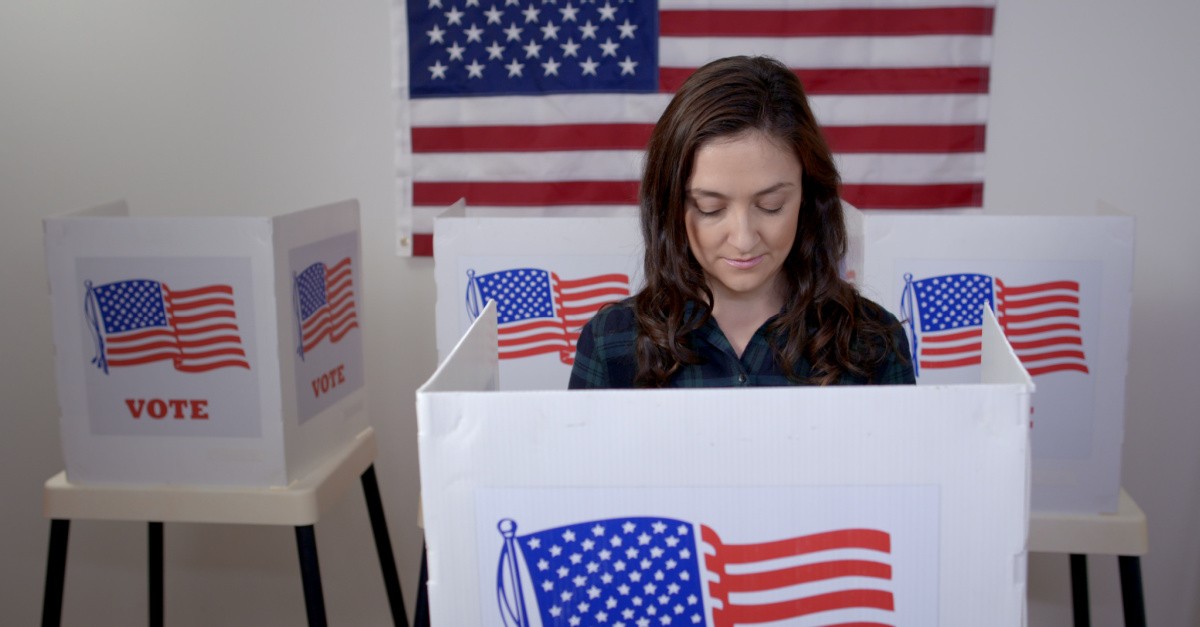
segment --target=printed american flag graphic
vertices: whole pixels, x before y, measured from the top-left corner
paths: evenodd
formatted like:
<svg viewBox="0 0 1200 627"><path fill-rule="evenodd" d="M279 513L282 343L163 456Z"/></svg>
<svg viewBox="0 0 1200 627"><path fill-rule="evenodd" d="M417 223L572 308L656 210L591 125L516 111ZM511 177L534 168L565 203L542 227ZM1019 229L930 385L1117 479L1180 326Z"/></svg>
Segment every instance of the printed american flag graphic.
<svg viewBox="0 0 1200 627"><path fill-rule="evenodd" d="M302 357L326 339L331 343L338 343L351 329L358 328L351 259L347 256L332 266L320 262L312 264L294 278L294 284L297 313L300 324L300 336L298 344L298 352Z"/></svg>
<svg viewBox="0 0 1200 627"><path fill-rule="evenodd" d="M557 353L564 364L573 364L576 342L584 325L604 305L630 295L629 276L621 273L602 274L573 279L561 279L555 272L534 268L515 268L478 275L473 271L468 271L467 309L473 320L490 299L497 302L499 359L514 359Z"/></svg>
<svg viewBox="0 0 1200 627"><path fill-rule="evenodd" d="M780 59L800 76L841 168L844 199L863 209L921 209L981 206L994 0L881 0L868 3L846 0L407 0L406 29L394 33L408 78L408 92L400 94L411 124L410 141L400 142L401 176L410 171L415 255L431 255L433 215L461 198L480 211L523 212L634 209L643 151L652 127L677 87L698 67L713 59L738 54L764 54Z"/></svg>
<svg viewBox="0 0 1200 627"><path fill-rule="evenodd" d="M982 274L953 274L914 280L908 274L902 305L903 316L909 319L911 335L910 340L919 372L919 368L942 369L977 365L981 362L983 305L991 307L1015 352L1031 376L1070 371L1088 373L1080 322L1080 289L1077 281L1050 281L1026 285L1009 285L997 278Z"/></svg>
<svg viewBox="0 0 1200 627"><path fill-rule="evenodd" d="M96 357L92 361L107 374L110 368L136 366L159 361L170 361L176 371L195 373L231 367L250 369L236 319L233 289L228 285L214 284L186 290L173 290L165 283L153 280L135 279L94 286L88 281L85 313L91 325L97 349Z"/></svg>
<svg viewBox="0 0 1200 627"><path fill-rule="evenodd" d="M797 537L747 544L725 544L712 528L669 518L631 517L582 522L518 536L516 522L506 519L497 526L504 538L497 578L499 610L505 625L528 626L534 616L545 626L608 625L614 627L643 627L669 625L705 625L717 627L785 621L797 625L867 625L881 627L894 624L890 533L875 529L839 529Z"/></svg>

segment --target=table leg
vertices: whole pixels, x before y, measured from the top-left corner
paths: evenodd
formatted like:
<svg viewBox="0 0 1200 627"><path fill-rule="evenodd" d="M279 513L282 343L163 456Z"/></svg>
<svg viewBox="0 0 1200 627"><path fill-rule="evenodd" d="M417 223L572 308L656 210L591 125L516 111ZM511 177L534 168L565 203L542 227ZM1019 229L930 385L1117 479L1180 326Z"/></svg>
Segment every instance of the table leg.
<svg viewBox="0 0 1200 627"><path fill-rule="evenodd" d="M428 605L427 581L428 579L426 550L423 544L418 583L418 593L414 617L414 627L430 627Z"/></svg>
<svg viewBox="0 0 1200 627"><path fill-rule="evenodd" d="M1080 554L1070 554L1070 570L1072 593L1072 603L1074 622L1074 627L1090 627L1090 609L1088 583L1087 560L1086 555Z"/></svg>
<svg viewBox="0 0 1200 627"><path fill-rule="evenodd" d="M148 522L148 542L149 626L154 627L162 627L164 623L164 583L163 522Z"/></svg>
<svg viewBox="0 0 1200 627"><path fill-rule="evenodd" d="M1139 556L1118 556L1125 622L1126 627L1146 627L1146 622L1142 581Z"/></svg>
<svg viewBox="0 0 1200 627"><path fill-rule="evenodd" d="M406 611L404 605L399 578L391 545L390 538L374 468L372 463L361 476L361 480L373 531L375 542L394 625L408 627Z"/></svg>
<svg viewBox="0 0 1200 627"><path fill-rule="evenodd" d="M296 535L308 623L310 627L326 627L327 621L318 561L314 527L309 525L295 527Z"/></svg>
<svg viewBox="0 0 1200 627"><path fill-rule="evenodd" d="M42 617L42 627L51 627L60 625L64 586L66 561L70 521L65 519L52 519L51 524L49 550L46 569Z"/></svg>

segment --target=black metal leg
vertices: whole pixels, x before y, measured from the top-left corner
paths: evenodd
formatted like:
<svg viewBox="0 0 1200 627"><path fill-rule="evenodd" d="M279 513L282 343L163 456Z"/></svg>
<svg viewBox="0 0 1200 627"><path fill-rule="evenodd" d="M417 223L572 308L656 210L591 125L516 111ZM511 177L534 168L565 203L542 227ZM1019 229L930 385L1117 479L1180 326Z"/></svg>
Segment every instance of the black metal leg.
<svg viewBox="0 0 1200 627"><path fill-rule="evenodd" d="M310 627L326 627L327 621L318 561L314 527L310 525L295 527L296 535L308 623Z"/></svg>
<svg viewBox="0 0 1200 627"><path fill-rule="evenodd" d="M70 521L63 519L51 519L50 540L45 579L42 618L42 627L60 626L65 576L65 572Z"/></svg>
<svg viewBox="0 0 1200 627"><path fill-rule="evenodd" d="M1078 554L1070 554L1070 570L1072 593L1072 603L1074 622L1074 627L1090 627L1090 609L1088 584L1087 561L1086 555Z"/></svg>
<svg viewBox="0 0 1200 627"><path fill-rule="evenodd" d="M391 545L390 538L374 468L372 463L361 476L361 480L373 531L378 555L394 625L408 627L407 614L404 605L399 578Z"/></svg>
<svg viewBox="0 0 1200 627"><path fill-rule="evenodd" d="M1140 558L1136 556L1118 556L1120 578L1122 593L1125 623L1126 627L1146 627L1146 621L1140 563Z"/></svg>
<svg viewBox="0 0 1200 627"><path fill-rule="evenodd" d="M414 617L414 627L429 627L428 597L427 590L427 579L428 581L426 551L423 543L418 584L418 593Z"/></svg>
<svg viewBox="0 0 1200 627"><path fill-rule="evenodd" d="M162 627L164 623L164 591L163 526L163 522L148 522L148 544L149 626L154 627Z"/></svg>

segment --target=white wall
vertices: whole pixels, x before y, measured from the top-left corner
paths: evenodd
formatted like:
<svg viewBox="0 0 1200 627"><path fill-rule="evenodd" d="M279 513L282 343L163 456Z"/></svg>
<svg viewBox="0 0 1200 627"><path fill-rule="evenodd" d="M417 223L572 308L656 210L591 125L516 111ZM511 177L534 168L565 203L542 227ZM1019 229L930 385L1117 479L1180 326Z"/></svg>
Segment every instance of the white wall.
<svg viewBox="0 0 1200 627"><path fill-rule="evenodd" d="M0 623L35 624L40 608L49 525L40 513L41 482L61 469L40 218L123 197L137 214L273 214L349 197L359 198L363 208L369 402L382 449L377 467L409 609L413 604L420 540L415 524L417 484L413 390L435 366L432 262L394 256L393 119L390 97L389 2L125 0L11 0L0 4L0 283L4 425L0 429L0 557ZM1191 403L1188 359L1200 352L1200 334L1188 318L1200 308L1199 254L1191 242L1200 230L1191 188L1200 123L1187 106L1197 101L1200 5L1187 0L1132 3L1118 0L1002 0L997 13L986 201L989 212L1082 213L1102 199L1139 218L1124 483L1150 517L1151 553L1143 563L1151 624L1200 625L1200 463L1200 423ZM166 617L174 625L240 624L289 625L303 623L303 605L292 532L278 527L166 525ZM79 521L72 524L64 624L134 625L146 619L145 528L138 524ZM332 624L385 625L389 617L361 494L355 491L316 525L328 611ZM1069 613L1066 556L1036 555L1031 560L1031 625L1066 625ZM1120 625L1115 559L1093 558L1094 625Z"/></svg>

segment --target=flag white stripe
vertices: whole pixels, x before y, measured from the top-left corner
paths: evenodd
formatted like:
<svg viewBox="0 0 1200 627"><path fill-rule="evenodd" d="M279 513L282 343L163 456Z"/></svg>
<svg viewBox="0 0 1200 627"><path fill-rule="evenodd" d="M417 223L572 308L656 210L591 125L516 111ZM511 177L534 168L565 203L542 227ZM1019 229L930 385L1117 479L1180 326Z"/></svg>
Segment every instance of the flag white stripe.
<svg viewBox="0 0 1200 627"><path fill-rule="evenodd" d="M991 37L975 35L924 35L916 36L828 37L807 36L785 37L666 37L660 39L660 68L679 67L694 68L714 59L736 55L764 55L774 57L793 68L856 68L977 67L990 65L991 59Z"/></svg>
<svg viewBox="0 0 1200 627"><path fill-rule="evenodd" d="M415 99L410 102L414 127L452 127L530 125L534 119L539 124L655 123L669 102L672 94L655 94L641 95L602 94L592 95L504 96L450 99ZM980 94L919 94L915 95L814 95L809 99L815 115L823 125L851 126L855 125L984 124L987 118L987 96Z"/></svg>
<svg viewBox="0 0 1200 627"><path fill-rule="evenodd" d="M609 151L556 151L521 153L481 153L472 155L472 169L467 171L462 168L462 156L456 153L428 153L414 166L414 181L465 182L563 181L568 180L595 181L640 180L643 151L614 150ZM979 153L891 154L855 154L835 154L835 160L844 183L936 184L981 181L984 175L983 155Z"/></svg>

